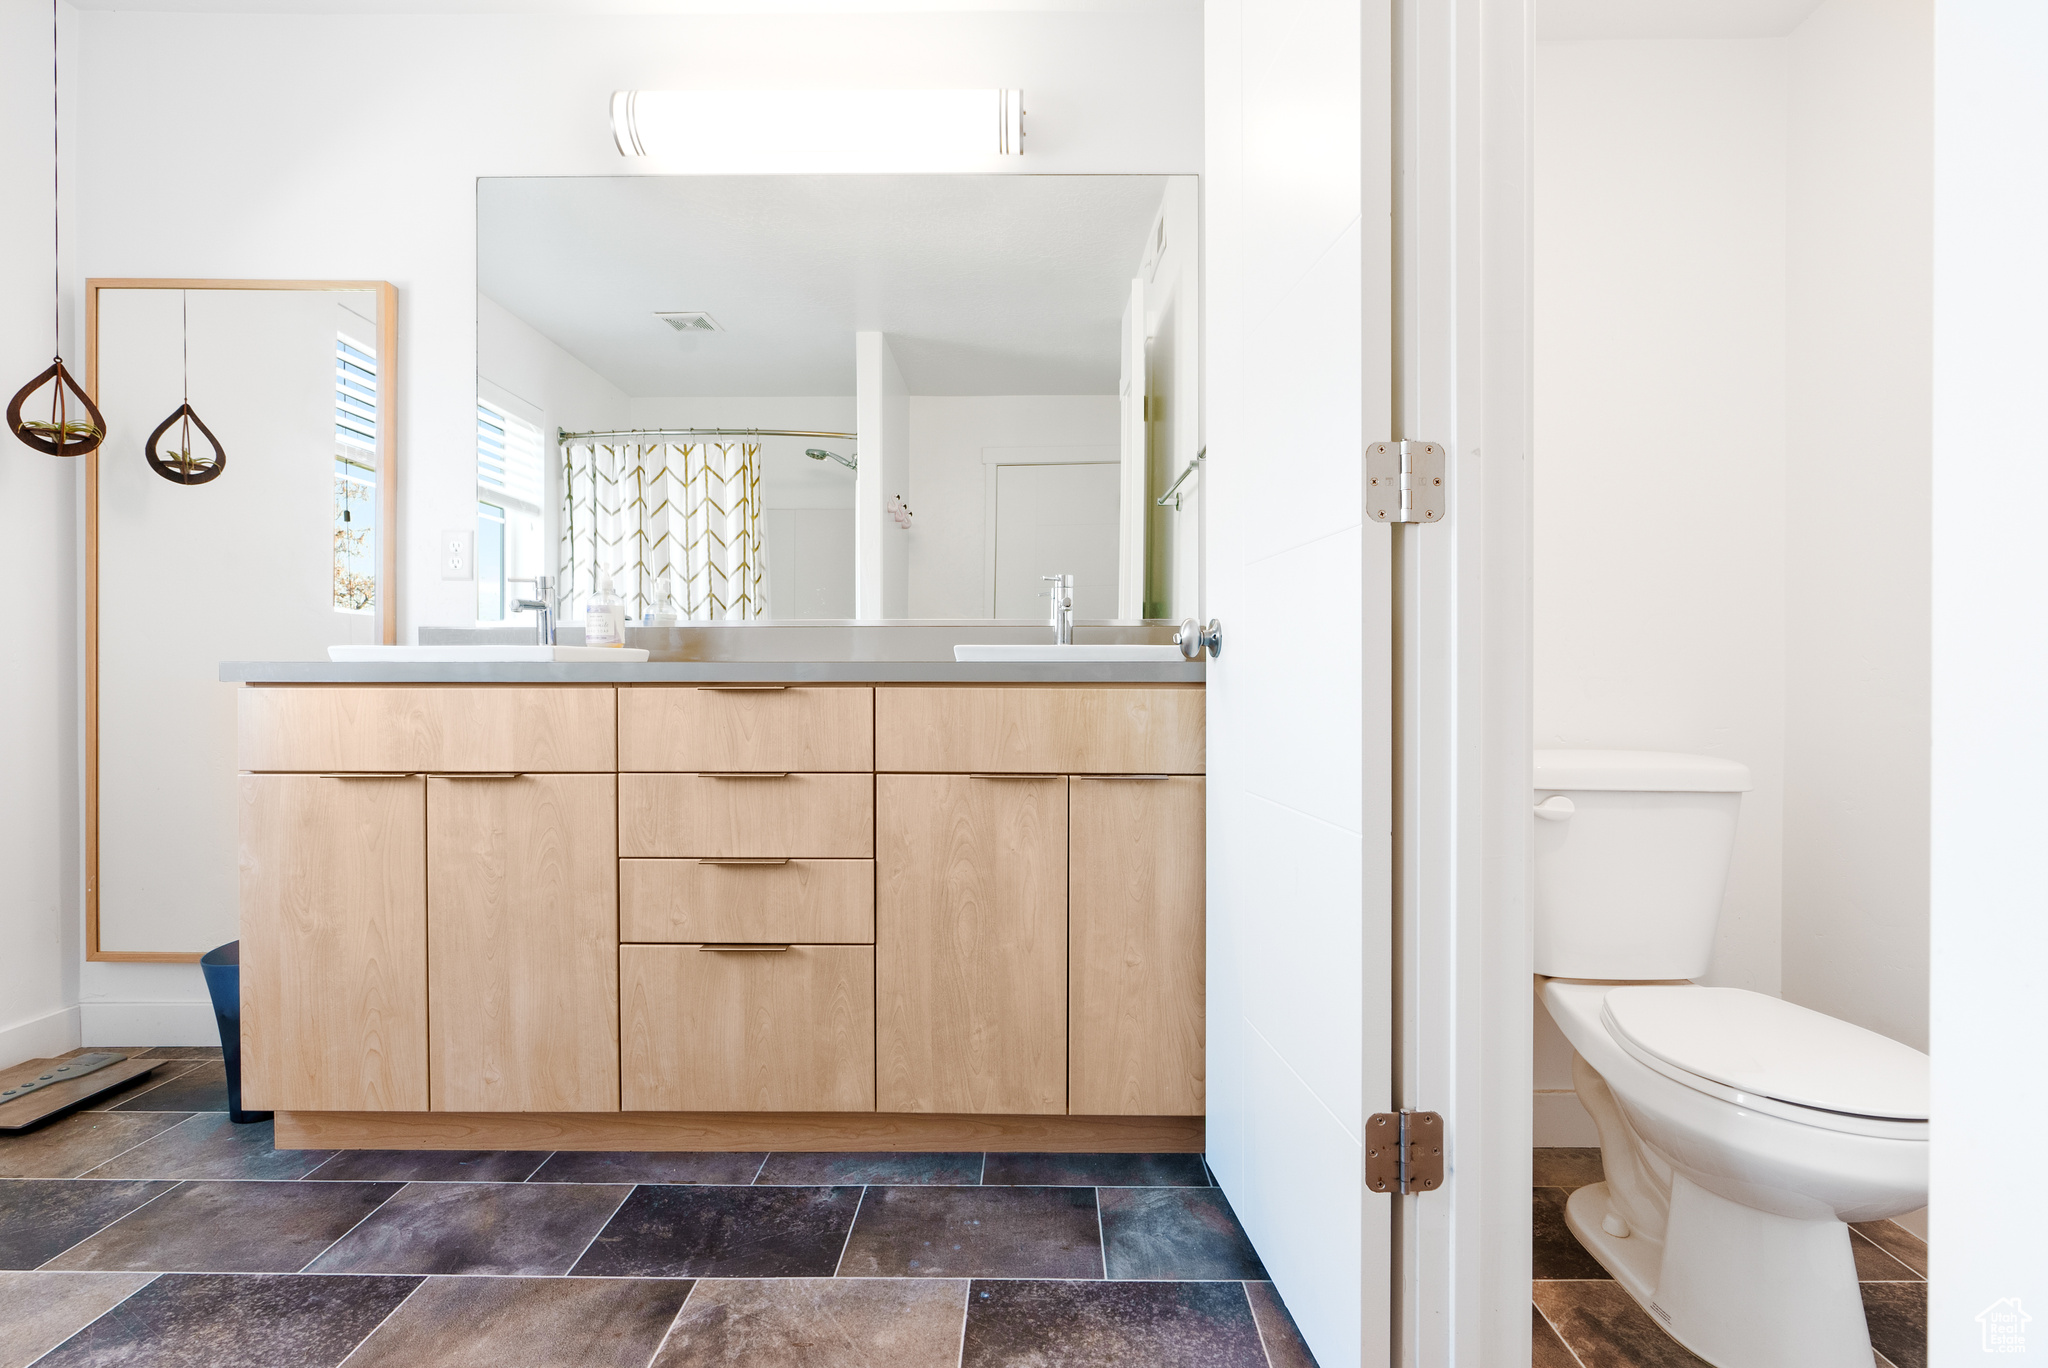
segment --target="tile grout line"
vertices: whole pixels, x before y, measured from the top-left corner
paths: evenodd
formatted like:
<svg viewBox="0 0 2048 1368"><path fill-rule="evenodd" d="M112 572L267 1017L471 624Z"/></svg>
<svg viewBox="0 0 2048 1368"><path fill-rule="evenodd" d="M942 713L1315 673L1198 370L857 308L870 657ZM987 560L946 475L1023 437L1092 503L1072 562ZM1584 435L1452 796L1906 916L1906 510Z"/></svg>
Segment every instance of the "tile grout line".
<svg viewBox="0 0 2048 1368"><path fill-rule="evenodd" d="M129 1211L99 1227L72 1244L60 1250L33 1271L101 1271L99 1270L46 1270L47 1264L77 1248L84 1243L94 1238L161 1199L170 1195L181 1187L194 1180L139 1180L143 1181L169 1181L170 1186Z"/></svg>
<svg viewBox="0 0 2048 1368"><path fill-rule="evenodd" d="M847 1233L842 1243L842 1249L837 1259L831 1277L837 1278L847 1250L850 1246L850 1240L866 1195L869 1185L864 1184L856 1205L856 1210L853 1217L849 1222Z"/></svg>
<svg viewBox="0 0 2048 1368"><path fill-rule="evenodd" d="M766 1164L774 1152L764 1152L762 1160L748 1186L758 1186L761 1174L765 1169Z"/></svg>
<svg viewBox="0 0 2048 1368"><path fill-rule="evenodd" d="M691 1287L655 1346L644 1368L652 1368L659 1358L669 1339L673 1334L694 1295L697 1288L706 1279L698 1278L692 1280Z"/></svg>
<svg viewBox="0 0 2048 1368"><path fill-rule="evenodd" d="M1091 1193L1094 1203L1098 1220L1098 1246L1103 1268L1103 1282L1110 1281L1107 1269L1107 1248L1101 1209L1100 1188L1091 1188Z"/></svg>
<svg viewBox="0 0 2048 1368"><path fill-rule="evenodd" d="M162 1277L164 1273L159 1272L151 1274L145 1282L54 1345L23 1365L23 1368L33 1368L34 1364L41 1363L57 1350L116 1310Z"/></svg>
<svg viewBox="0 0 2048 1368"><path fill-rule="evenodd" d="M1916 1280L1926 1280L1903 1261L1886 1249L1851 1227L1849 1232L1853 1249L1859 1242L1880 1254L1888 1261L1896 1265L1909 1276L1905 1278L1888 1278L1866 1279L1859 1277L1857 1281L1888 1282Z"/></svg>
<svg viewBox="0 0 2048 1368"><path fill-rule="evenodd" d="M67 1176L71 1180L84 1179L92 1173L160 1137L180 1128L200 1115L211 1114L194 1112L188 1114L181 1120L146 1137L129 1147L78 1174ZM159 1115L168 1113L153 1113Z"/></svg>
<svg viewBox="0 0 2048 1368"><path fill-rule="evenodd" d="M365 1335L335 1364L335 1368L341 1368L393 1318L429 1280L432 1275L419 1275L418 1280L413 1288Z"/></svg>
<svg viewBox="0 0 2048 1368"><path fill-rule="evenodd" d="M323 1257L364 1223L374 1216L405 1190L409 1183L400 1183L394 1191L390 1193L315 1255L294 1271L300 1273L306 1272L314 1262Z"/></svg>
<svg viewBox="0 0 2048 1368"><path fill-rule="evenodd" d="M981 1167L976 1180L975 1186L986 1186L986 1171L988 1164L988 1152L984 1151L982 1155Z"/></svg>
<svg viewBox="0 0 2048 1368"><path fill-rule="evenodd" d="M971 1311L973 1286L975 1280L971 1277L963 1280L965 1286L961 1318L959 1351L956 1360L956 1368L964 1368L964 1359L967 1318ZM986 1161L986 1156L984 1152L984 1166Z"/></svg>
<svg viewBox="0 0 2048 1368"><path fill-rule="evenodd" d="M532 1183L538 1174L561 1151L548 1151L540 1162L521 1182L526 1183Z"/></svg>
<svg viewBox="0 0 2048 1368"><path fill-rule="evenodd" d="M1263 1329L1256 1311L1256 1307L1252 1304L1249 1291L1249 1284L1241 1281L1239 1285L1245 1296L1248 1308L1252 1317L1255 1333L1260 1345L1262 1357L1264 1358L1268 1368L1274 1368L1271 1350L1266 1341Z"/></svg>
<svg viewBox="0 0 2048 1368"><path fill-rule="evenodd" d="M1580 1356L1575 1346L1563 1334L1540 1304L1534 1302L1533 1297L1531 1304L1536 1313L1551 1331L1554 1337L1564 1348L1574 1363L1584 1368L1584 1360ZM1579 1280L1583 1281L1601 1281L1599 1280Z"/></svg>
<svg viewBox="0 0 2048 1368"><path fill-rule="evenodd" d="M642 1184L620 1184L626 1189L616 1204L599 1225L585 1245L565 1267L561 1274L552 1276L568 1277L597 1241ZM590 1186L608 1186L600 1184Z"/></svg>

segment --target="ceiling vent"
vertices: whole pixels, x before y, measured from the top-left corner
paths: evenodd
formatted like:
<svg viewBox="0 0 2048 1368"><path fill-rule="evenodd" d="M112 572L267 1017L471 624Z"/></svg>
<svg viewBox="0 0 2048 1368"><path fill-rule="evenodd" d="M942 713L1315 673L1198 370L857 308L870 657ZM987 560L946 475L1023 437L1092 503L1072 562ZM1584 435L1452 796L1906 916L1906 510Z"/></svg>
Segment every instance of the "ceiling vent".
<svg viewBox="0 0 2048 1368"><path fill-rule="evenodd" d="M721 325L707 312L699 311L656 312L655 316L679 332L724 331Z"/></svg>

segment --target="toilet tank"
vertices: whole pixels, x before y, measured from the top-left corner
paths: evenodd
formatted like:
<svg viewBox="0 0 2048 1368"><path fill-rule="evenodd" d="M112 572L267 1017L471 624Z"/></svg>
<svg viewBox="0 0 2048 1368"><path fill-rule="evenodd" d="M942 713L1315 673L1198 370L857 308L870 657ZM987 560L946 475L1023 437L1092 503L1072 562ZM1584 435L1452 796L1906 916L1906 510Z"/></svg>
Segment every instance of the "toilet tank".
<svg viewBox="0 0 2048 1368"><path fill-rule="evenodd" d="M1706 973L1725 886L1741 794L1752 787L1747 766L1726 759L1680 753L1609 750L1540 750L1535 753L1535 972L1545 976L1619 980L1692 979Z"/></svg>

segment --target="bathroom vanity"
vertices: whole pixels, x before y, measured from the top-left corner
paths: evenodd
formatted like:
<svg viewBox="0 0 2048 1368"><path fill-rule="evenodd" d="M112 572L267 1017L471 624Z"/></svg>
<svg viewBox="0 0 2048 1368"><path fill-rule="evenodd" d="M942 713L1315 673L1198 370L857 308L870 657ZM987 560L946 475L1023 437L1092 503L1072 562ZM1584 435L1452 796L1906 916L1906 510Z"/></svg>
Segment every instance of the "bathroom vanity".
<svg viewBox="0 0 2048 1368"><path fill-rule="evenodd" d="M1203 1138L1204 698L1199 665L967 666L933 663L755 664L236 667L238 710L244 1089L248 1107L276 1110L279 1146L338 1148L1201 1150Z"/></svg>

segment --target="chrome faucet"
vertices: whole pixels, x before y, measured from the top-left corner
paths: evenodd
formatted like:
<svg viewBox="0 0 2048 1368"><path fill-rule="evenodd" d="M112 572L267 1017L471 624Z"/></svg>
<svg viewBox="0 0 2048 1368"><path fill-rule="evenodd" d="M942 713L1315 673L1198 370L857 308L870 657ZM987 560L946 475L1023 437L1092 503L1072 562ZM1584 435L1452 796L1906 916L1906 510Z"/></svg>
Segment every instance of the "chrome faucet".
<svg viewBox="0 0 2048 1368"><path fill-rule="evenodd" d="M1071 644L1073 639L1073 599L1074 577L1070 574L1057 574L1040 577L1053 586L1048 592L1051 600L1050 623L1054 633L1055 644Z"/></svg>
<svg viewBox="0 0 2048 1368"><path fill-rule="evenodd" d="M510 582L527 582L534 586L534 597L514 599L512 606L515 611L533 611L539 614L537 625L537 644L552 646L557 644L556 613L552 582L549 576L542 575L531 577L511 577Z"/></svg>

